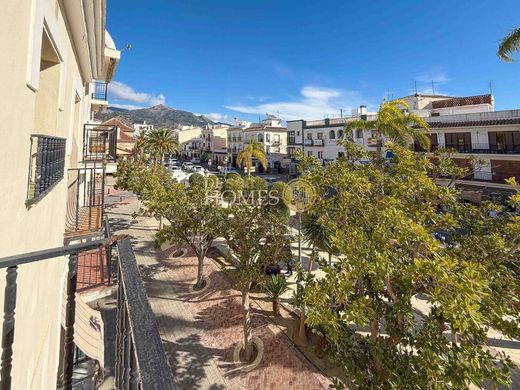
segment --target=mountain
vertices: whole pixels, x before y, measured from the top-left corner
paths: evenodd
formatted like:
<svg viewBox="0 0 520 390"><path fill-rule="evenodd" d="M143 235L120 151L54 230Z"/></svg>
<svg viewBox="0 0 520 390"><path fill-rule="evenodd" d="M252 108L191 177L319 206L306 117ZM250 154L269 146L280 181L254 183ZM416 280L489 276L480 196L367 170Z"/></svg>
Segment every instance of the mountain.
<svg viewBox="0 0 520 390"><path fill-rule="evenodd" d="M146 121L148 123L160 128L168 128L172 129L179 125L191 125L204 127L207 123L211 124L214 123L203 115L199 116L187 111L173 109L162 104L148 108L130 110L121 108L109 107L106 112L96 114L96 118L105 121L114 117L121 117L125 120L130 123Z"/></svg>

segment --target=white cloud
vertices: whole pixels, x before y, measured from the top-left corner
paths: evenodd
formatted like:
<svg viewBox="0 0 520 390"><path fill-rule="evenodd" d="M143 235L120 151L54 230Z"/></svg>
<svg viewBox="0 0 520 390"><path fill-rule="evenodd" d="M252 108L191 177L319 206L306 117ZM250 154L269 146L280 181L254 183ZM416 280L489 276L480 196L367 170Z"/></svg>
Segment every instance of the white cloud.
<svg viewBox="0 0 520 390"><path fill-rule="evenodd" d="M124 101L142 104L147 107L161 104L165 104L165 96L162 94L155 96L149 93L135 91L132 87L121 82L113 81L109 87L109 91L111 95L111 98L117 101ZM135 106L133 107L140 108Z"/></svg>
<svg viewBox="0 0 520 390"><path fill-rule="evenodd" d="M215 122L224 122L228 120L229 118L229 116L225 114L215 113L208 113L206 114L201 114L203 115L207 118Z"/></svg>
<svg viewBox="0 0 520 390"><path fill-rule="evenodd" d="M440 84L444 84L452 80L447 76L447 75L445 70L441 67L433 67L417 74L415 78L417 82L422 83L430 83L432 82Z"/></svg>
<svg viewBox="0 0 520 390"><path fill-rule="evenodd" d="M357 92L312 86L304 86L300 92L301 97L293 100L283 101L253 105L240 105L226 106L226 108L235 111L248 114L258 114L273 113L285 120L306 119L320 119L328 116L339 115L341 108L348 113L351 109L357 106L362 102Z"/></svg>
<svg viewBox="0 0 520 390"><path fill-rule="evenodd" d="M110 103L109 106L111 107L124 109L131 110L140 109L144 107L128 104L124 104Z"/></svg>

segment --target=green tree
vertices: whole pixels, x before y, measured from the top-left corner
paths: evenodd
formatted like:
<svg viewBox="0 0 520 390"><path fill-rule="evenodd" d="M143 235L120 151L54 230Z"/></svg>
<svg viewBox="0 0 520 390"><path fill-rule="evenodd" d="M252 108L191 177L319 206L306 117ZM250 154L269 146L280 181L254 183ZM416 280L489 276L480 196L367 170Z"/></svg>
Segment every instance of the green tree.
<svg viewBox="0 0 520 390"><path fill-rule="evenodd" d="M330 233L321 221L321 217L316 213L312 211L303 214L301 230L303 241L311 246L311 250L312 252L308 259L305 279L312 279L312 271L314 260L319 258L319 249L329 252L329 264L331 261L331 256ZM306 304L305 300L302 300L300 308L299 333L298 331L299 342L303 344L306 343L306 328L305 324L306 318Z"/></svg>
<svg viewBox="0 0 520 390"><path fill-rule="evenodd" d="M288 283L285 277L278 275L272 275L267 277L264 283L264 287L267 292L272 299L273 309L273 313L276 317L280 315L280 296L288 290Z"/></svg>
<svg viewBox="0 0 520 390"><path fill-rule="evenodd" d="M499 46L497 54L499 58L507 62L513 62L512 54L518 52L520 49L520 28L516 28L511 31L502 41Z"/></svg>
<svg viewBox="0 0 520 390"><path fill-rule="evenodd" d="M268 164L263 144L260 143L254 140L250 140L246 145L244 149L238 153L236 160L237 166L244 166L247 172L250 177L253 164L253 158L256 158L265 169L267 169Z"/></svg>
<svg viewBox="0 0 520 390"><path fill-rule="evenodd" d="M319 198L311 210L318 215L327 214L322 223L332 232L331 241L341 254L336 264L322 266L324 276L308 281L305 290L305 300L312 309L308 312L307 323L327 333L333 357L360 389L447 389L466 389L471 383L479 387L484 380L511 385L507 367L512 365L508 357L491 353L483 347L487 342L487 330L491 327L511 337L519 334L518 300L517 296L520 286L518 268L520 240L520 219L494 203L478 206L459 202L457 190L436 185L427 174L435 168L429 159L397 145L389 145L396 154L395 163L387 166L373 162L364 166L343 159L328 165L324 171L312 171L309 175L320 188L334 188L334 196ZM414 302L419 298L428 300L427 309L423 316L414 315ZM435 234L440 228L448 232L449 239L444 243L436 239ZM490 217L489 208L500 209L499 217Z"/></svg>
<svg viewBox="0 0 520 390"><path fill-rule="evenodd" d="M201 180L193 180L186 190L182 184L183 191L169 192L170 201L167 203L168 207L163 213L169 223L157 233L158 243L168 241L174 243L189 245L196 254L198 261L196 288L202 288L205 282L204 277L204 261L207 253L216 237L220 236L224 228L225 214L220 202L220 198L214 181L201 177Z"/></svg>
<svg viewBox="0 0 520 390"><path fill-rule="evenodd" d="M223 234L235 260L236 287L242 292L244 345L245 359L250 360L253 353L249 290L253 281L259 281L263 279L266 265L282 260L283 253L288 244L286 237L287 227L277 215L269 212L267 208L262 207L262 202L242 202L233 204L226 210L230 213Z"/></svg>
<svg viewBox="0 0 520 390"><path fill-rule="evenodd" d="M160 229L156 236L158 244L169 242L176 244L185 244L191 247L198 259L197 281L195 287L200 289L204 284L204 259L215 238L219 236L224 227L224 211L220 203L215 180L194 180L186 190L184 185L176 182L165 168L159 167L152 169L137 163L124 162L118 165L117 179L116 183L117 187L141 193L142 208L140 211L143 215L152 216L158 219L165 218L170 223Z"/></svg>
<svg viewBox="0 0 520 390"><path fill-rule="evenodd" d="M428 136L429 132L429 126L422 118L415 114L409 112L408 104L402 100L394 100L381 103L375 121L360 120L356 120L348 122L345 127L345 135L347 139L351 137L353 131L357 129L361 129L375 132L377 144L377 157L381 156L383 137L388 138L394 142L404 146L415 140L425 149L429 149L430 141Z"/></svg>
<svg viewBox="0 0 520 390"><path fill-rule="evenodd" d="M140 131L139 131L136 137L137 140L135 149L136 155L135 154L136 161L143 161L145 156L147 141L147 132L146 130L142 130Z"/></svg>
<svg viewBox="0 0 520 390"><path fill-rule="evenodd" d="M149 152L155 157L153 158L159 157L162 166L164 162L164 158L165 154L170 154L179 151L179 146L178 142L174 139L174 131L167 129L156 128L147 133L146 142L146 147Z"/></svg>

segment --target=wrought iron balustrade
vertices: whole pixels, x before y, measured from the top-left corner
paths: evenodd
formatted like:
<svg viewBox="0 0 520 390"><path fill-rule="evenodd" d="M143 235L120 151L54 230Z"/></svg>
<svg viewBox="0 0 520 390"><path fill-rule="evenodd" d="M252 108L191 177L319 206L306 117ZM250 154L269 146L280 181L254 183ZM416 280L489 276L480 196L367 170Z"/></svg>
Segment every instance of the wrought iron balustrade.
<svg viewBox="0 0 520 390"><path fill-rule="evenodd" d="M65 138L56 137L45 135L35 134L31 136L31 146L28 185L27 198L26 204L31 204L37 202L53 189L56 184L63 178L65 165L66 142Z"/></svg>
<svg viewBox="0 0 520 390"><path fill-rule="evenodd" d="M115 375L116 389L176 389L172 373L158 331L154 315L149 304L143 284L139 274L134 253L128 240L117 241L117 280L118 284L115 357L116 365ZM76 300L78 256L83 252L105 247L110 247L112 243L111 238L84 243L0 258L0 268L6 268L6 279L2 333L2 349L0 375L0 389L4 390L11 389L12 385L11 371L14 364L27 364L21 361L13 361L13 348L21 348L22 343L14 343L19 339L23 339L24 335L15 333L17 291L31 286L17 285L18 268L40 261L51 261L68 256L68 270L66 282L66 299L64 329L62 387L67 390L73 389L74 351L74 331ZM26 348L33 348L28 344ZM57 305L56 301L50 304Z"/></svg>
<svg viewBox="0 0 520 390"><path fill-rule="evenodd" d="M113 125L93 124L84 124L83 141L83 158L85 162L100 161L116 161L117 145L117 126Z"/></svg>
<svg viewBox="0 0 520 390"><path fill-rule="evenodd" d="M96 81L90 84L92 89L91 95L92 99L98 100L102 100L106 101L107 99L107 83L99 81Z"/></svg>
<svg viewBox="0 0 520 390"><path fill-rule="evenodd" d="M105 168L102 164L100 167L92 166L70 169L68 171L68 183L67 209L65 235L67 237L75 237L92 234L101 230L104 213L104 201L105 181L106 177L105 172Z"/></svg>

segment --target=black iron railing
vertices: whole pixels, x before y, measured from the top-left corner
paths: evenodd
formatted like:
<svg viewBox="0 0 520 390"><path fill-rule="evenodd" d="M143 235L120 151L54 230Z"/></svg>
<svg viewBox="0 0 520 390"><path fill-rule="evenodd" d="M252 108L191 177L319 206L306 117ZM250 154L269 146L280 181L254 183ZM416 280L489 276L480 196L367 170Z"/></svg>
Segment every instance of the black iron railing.
<svg viewBox="0 0 520 390"><path fill-rule="evenodd" d="M80 168L68 169L68 190L67 209L65 233L65 237L76 237L83 234L89 234L101 230L104 213L104 201L105 181L106 177L105 172L105 166L101 164L99 167L95 165Z"/></svg>
<svg viewBox="0 0 520 390"><path fill-rule="evenodd" d="M92 89L91 98L97 100L102 100L106 101L107 99L107 83L99 81L96 81L91 84Z"/></svg>
<svg viewBox="0 0 520 390"><path fill-rule="evenodd" d="M48 136L46 135L35 134L31 136L31 145L27 200L27 204L35 203L45 196L64 176L65 159L66 149L66 138Z"/></svg>
<svg viewBox="0 0 520 390"><path fill-rule="evenodd" d="M116 389L176 389L173 375L161 342L154 315L149 304L143 284L139 274L134 253L129 240L117 241L117 266L118 282L116 340L115 358L116 362ZM2 349L0 375L0 390L11 389L12 380L11 375L13 363L22 365L27 362L13 361L13 346L24 344L14 344L15 340L25 336L15 334L15 318L18 267L41 261L47 261L68 256L68 271L67 276L63 356L62 387L67 390L72 389L72 383L74 359L74 332L77 280L78 255L83 252L112 245L111 239L103 239L90 242L0 258L0 268L6 268L6 281L4 303L4 313L2 329Z"/></svg>
<svg viewBox="0 0 520 390"><path fill-rule="evenodd" d="M83 147L83 157L85 162L96 161L116 161L117 145L117 126L112 125L94 124L84 124Z"/></svg>

